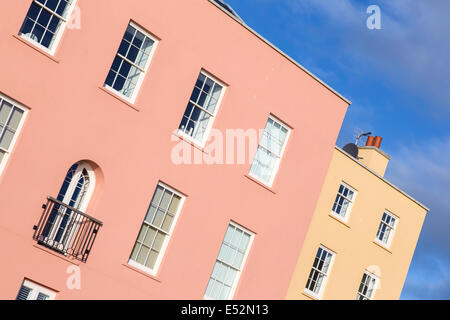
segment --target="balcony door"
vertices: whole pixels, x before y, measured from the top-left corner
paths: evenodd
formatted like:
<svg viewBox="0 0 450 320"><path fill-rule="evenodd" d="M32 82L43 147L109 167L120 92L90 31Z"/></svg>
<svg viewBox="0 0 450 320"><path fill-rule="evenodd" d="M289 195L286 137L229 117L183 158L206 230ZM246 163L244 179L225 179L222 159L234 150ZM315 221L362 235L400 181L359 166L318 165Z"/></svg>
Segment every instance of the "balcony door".
<svg viewBox="0 0 450 320"><path fill-rule="evenodd" d="M63 204L54 203L53 207L44 230L42 234L44 242L56 249L64 251L71 245L72 239L78 229L81 220L79 215L73 209L83 212L86 210L89 200L93 192L95 184L95 177L92 169L88 164L81 162L73 165L67 173L57 197L57 200Z"/></svg>

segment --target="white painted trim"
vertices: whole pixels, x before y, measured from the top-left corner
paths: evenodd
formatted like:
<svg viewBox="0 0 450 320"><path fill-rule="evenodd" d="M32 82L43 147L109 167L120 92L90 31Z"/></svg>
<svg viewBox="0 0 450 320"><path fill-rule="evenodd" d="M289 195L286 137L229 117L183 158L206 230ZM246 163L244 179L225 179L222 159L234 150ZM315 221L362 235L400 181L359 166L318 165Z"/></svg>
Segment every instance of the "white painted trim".
<svg viewBox="0 0 450 320"><path fill-rule="evenodd" d="M314 264L314 261L317 255L317 253L320 248L324 250L332 255L328 269L319 289L319 293L317 294L305 287L304 291L306 294L311 296L319 300L322 299L326 286L328 279L330 276L332 267L334 263L334 261L336 254L334 251L328 248L323 245L319 245L319 247L315 253L314 257L313 258L313 263L308 273L307 277L307 281L308 283L309 275L310 273L313 268Z"/></svg>
<svg viewBox="0 0 450 320"><path fill-rule="evenodd" d="M279 124L286 129L287 129L287 132L284 143L282 147L280 152L280 156L278 157L272 172L271 178L268 183L264 181L263 181L257 176L252 174L251 169L252 166L256 156L257 151L256 151L252 162L250 166L249 176L255 179L270 188L272 187L276 176L278 172L281 161L284 155L288 140L289 140L292 129L290 126L289 126L284 122L278 118L271 114L270 114L268 118ZM259 149L261 138L261 136L258 143L258 147ZM265 123L267 124L268 119Z"/></svg>
<svg viewBox="0 0 450 320"><path fill-rule="evenodd" d="M180 197L180 202L178 206L177 211L174 216L173 222L169 231L166 235L163 243L159 252L155 265L152 269L138 263L130 258L128 260L128 264L140 270L153 276L156 276L158 272L167 248L169 242L176 224L185 200L186 196L161 181L159 181L152 196L149 206L151 205L151 201L155 192L156 192L158 185L166 189ZM137 237L133 244L133 248L136 243ZM144 221L143 219L140 229ZM150 227L153 227L150 223ZM140 232L139 228L138 234Z"/></svg>
<svg viewBox="0 0 450 320"><path fill-rule="evenodd" d="M96 182L95 173L91 166L86 162L80 161L77 162L78 166L67 189L62 202L68 205L69 204L74 191L78 184L78 180L82 174L83 170L86 169L89 177L89 184L86 193L78 206L74 203L74 208L79 210L85 213L95 188ZM48 239L54 240L59 231L60 225L63 220L63 218L67 211L67 208L63 207L58 209L58 214L53 224L59 226L55 228L54 227L50 228L52 232L48 235ZM57 248L61 245L63 250L69 249L74 240L74 238L80 227L79 223L84 219L79 215L76 219L77 225L73 227L67 237L68 241L65 243L60 243ZM60 239L64 239L68 230L66 225ZM70 213L70 217L77 215L75 212ZM66 177L64 177L64 182Z"/></svg>
<svg viewBox="0 0 450 320"><path fill-rule="evenodd" d="M351 191L353 191L353 199L351 200L346 212L345 211L345 216L343 217L335 212L334 210L333 212L333 208L331 210L331 214L338 219L347 224L355 201L356 200L357 192L356 190L344 181L341 181L337 191L336 196L339 195L339 189L341 185L342 185L347 188ZM334 201L332 205L332 208L334 205Z"/></svg>
<svg viewBox="0 0 450 320"><path fill-rule="evenodd" d="M178 128L176 133L181 136L201 149L205 147L206 143L209 139L210 133L217 116L220 107L226 90L227 90L228 86L210 73L206 71L206 70L202 68L195 81L191 92L188 99L188 103L185 108L187 108L190 102L190 98L192 94L193 90L195 90L195 86L199 76L202 74L212 80L218 84L222 87L221 93L217 101L216 107L213 113L208 122L208 125L204 133L201 141L195 139ZM183 113L181 121L183 120L184 113Z"/></svg>
<svg viewBox="0 0 450 320"><path fill-rule="evenodd" d="M14 150L15 145L19 135L20 135L24 123L29 111L29 109L25 107L16 101L0 93L0 99L5 100L10 103L15 107L23 111L23 114L9 147L9 150L6 150L2 149L5 153L3 157L2 161L0 161L0 176L1 176L5 167L10 156Z"/></svg>
<svg viewBox="0 0 450 320"><path fill-rule="evenodd" d="M86 169L87 172L90 180L89 182L89 186L87 191L85 197L80 205L79 211L86 212L87 208L95 189L96 183L96 178L95 173L93 169L87 162L82 161L78 162L78 163L81 168Z"/></svg>
<svg viewBox="0 0 450 320"><path fill-rule="evenodd" d="M370 300L374 300L376 292L378 288L380 280L379 276L371 272L366 269L363 274L363 275L365 274L370 277L375 279L375 285L374 283L373 293L371 297L368 297L364 295L359 292L359 289L361 285L363 277L362 276L361 280L358 285L357 294L357 298L359 294L369 299Z"/></svg>
<svg viewBox="0 0 450 320"><path fill-rule="evenodd" d="M106 84L106 78L103 87L119 97L132 104L134 104L144 79L147 74L149 67L154 55L157 46L160 41L150 33L135 23L131 20L130 20L120 41L119 46L113 58L113 62L112 61L111 66L118 53L120 45L123 40L126 31L129 25L142 33L147 37L153 41L152 47L148 58L143 72L140 73L139 78L134 89L131 97L128 97ZM112 70L110 66L107 75Z"/></svg>
<svg viewBox="0 0 450 320"><path fill-rule="evenodd" d="M385 213L395 219L394 226L393 226L386 243L379 239L376 233L375 240L378 244L387 249L390 249L394 236L394 235L396 232L397 227L399 220L398 216L397 216L391 212L386 209L385 209L382 214L380 220L380 224L378 224L377 233L376 231L377 234L381 223L384 223L382 222L383 214Z"/></svg>
<svg viewBox="0 0 450 320"><path fill-rule="evenodd" d="M219 251L218 251L216 259L214 261L213 269L211 273L213 272L215 265L218 260L219 253L225 239L226 233L230 225L231 225L240 230L246 233L250 234L250 239L240 267L237 272L236 276L234 280L227 300L232 300L238 285L240 277L245 267L248 255L250 251L255 237L255 233L232 221L230 221L227 226L223 239L219 247ZM214 298L210 297L206 295L206 288L205 293L203 299L206 300L217 300ZM208 284L211 277L211 274L208 280Z"/></svg>
<svg viewBox="0 0 450 320"><path fill-rule="evenodd" d="M24 286L29 288L32 289L27 299L28 300L36 300L39 293L42 293L48 296L50 298L47 300L54 300L57 293L53 291L35 283L29 280L25 279L24 280L21 286L21 287Z"/></svg>
<svg viewBox="0 0 450 320"><path fill-rule="evenodd" d="M61 20L61 24L59 28L56 33L56 37L54 38L53 42L49 48L46 47L34 40L28 36L20 32L20 29L18 35L23 39L47 53L54 56L56 50L58 46L63 34L65 31L67 22L70 18L75 7L77 0L74 0L70 5L70 6L67 10L67 17ZM22 23L21 27L22 29L23 24L27 18L28 10ZM30 4L30 8L31 6L33 4ZM59 15L56 16L59 18Z"/></svg>

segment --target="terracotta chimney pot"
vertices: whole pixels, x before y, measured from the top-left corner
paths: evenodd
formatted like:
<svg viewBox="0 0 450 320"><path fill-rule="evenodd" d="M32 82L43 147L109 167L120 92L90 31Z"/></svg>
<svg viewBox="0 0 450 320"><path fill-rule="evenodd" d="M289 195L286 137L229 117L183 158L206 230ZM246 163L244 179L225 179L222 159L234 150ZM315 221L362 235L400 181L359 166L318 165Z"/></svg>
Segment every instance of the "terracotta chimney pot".
<svg viewBox="0 0 450 320"><path fill-rule="evenodd" d="M373 146L374 146L379 149L382 141L383 139L382 137L378 136L376 136L375 139Z"/></svg>
<svg viewBox="0 0 450 320"><path fill-rule="evenodd" d="M373 146L374 141L374 137L372 136L368 136L366 143L366 146Z"/></svg>

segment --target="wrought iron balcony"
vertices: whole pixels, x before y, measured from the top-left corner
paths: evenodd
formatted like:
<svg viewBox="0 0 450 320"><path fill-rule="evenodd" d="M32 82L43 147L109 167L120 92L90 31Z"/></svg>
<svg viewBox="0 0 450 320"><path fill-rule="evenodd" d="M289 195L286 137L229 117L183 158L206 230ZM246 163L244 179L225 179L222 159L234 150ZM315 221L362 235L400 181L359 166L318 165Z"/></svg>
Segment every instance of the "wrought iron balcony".
<svg viewBox="0 0 450 320"><path fill-rule="evenodd" d="M33 238L39 244L58 252L67 256L72 256L78 260L86 262L96 237L99 229L104 223L60 201L49 196L47 199L47 203L42 206L44 210L38 224L33 227L35 231Z"/></svg>

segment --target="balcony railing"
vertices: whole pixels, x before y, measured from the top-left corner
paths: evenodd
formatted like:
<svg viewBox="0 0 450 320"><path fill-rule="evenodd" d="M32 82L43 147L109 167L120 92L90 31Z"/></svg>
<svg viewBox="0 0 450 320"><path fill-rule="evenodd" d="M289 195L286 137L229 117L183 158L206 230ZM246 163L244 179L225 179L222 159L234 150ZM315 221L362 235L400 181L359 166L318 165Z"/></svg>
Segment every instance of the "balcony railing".
<svg viewBox="0 0 450 320"><path fill-rule="evenodd" d="M79 261L86 262L96 237L99 229L104 223L60 201L49 196L47 199L47 203L42 206L44 210L38 224L33 227L35 231L33 238L39 244L58 252L67 256L72 256Z"/></svg>

